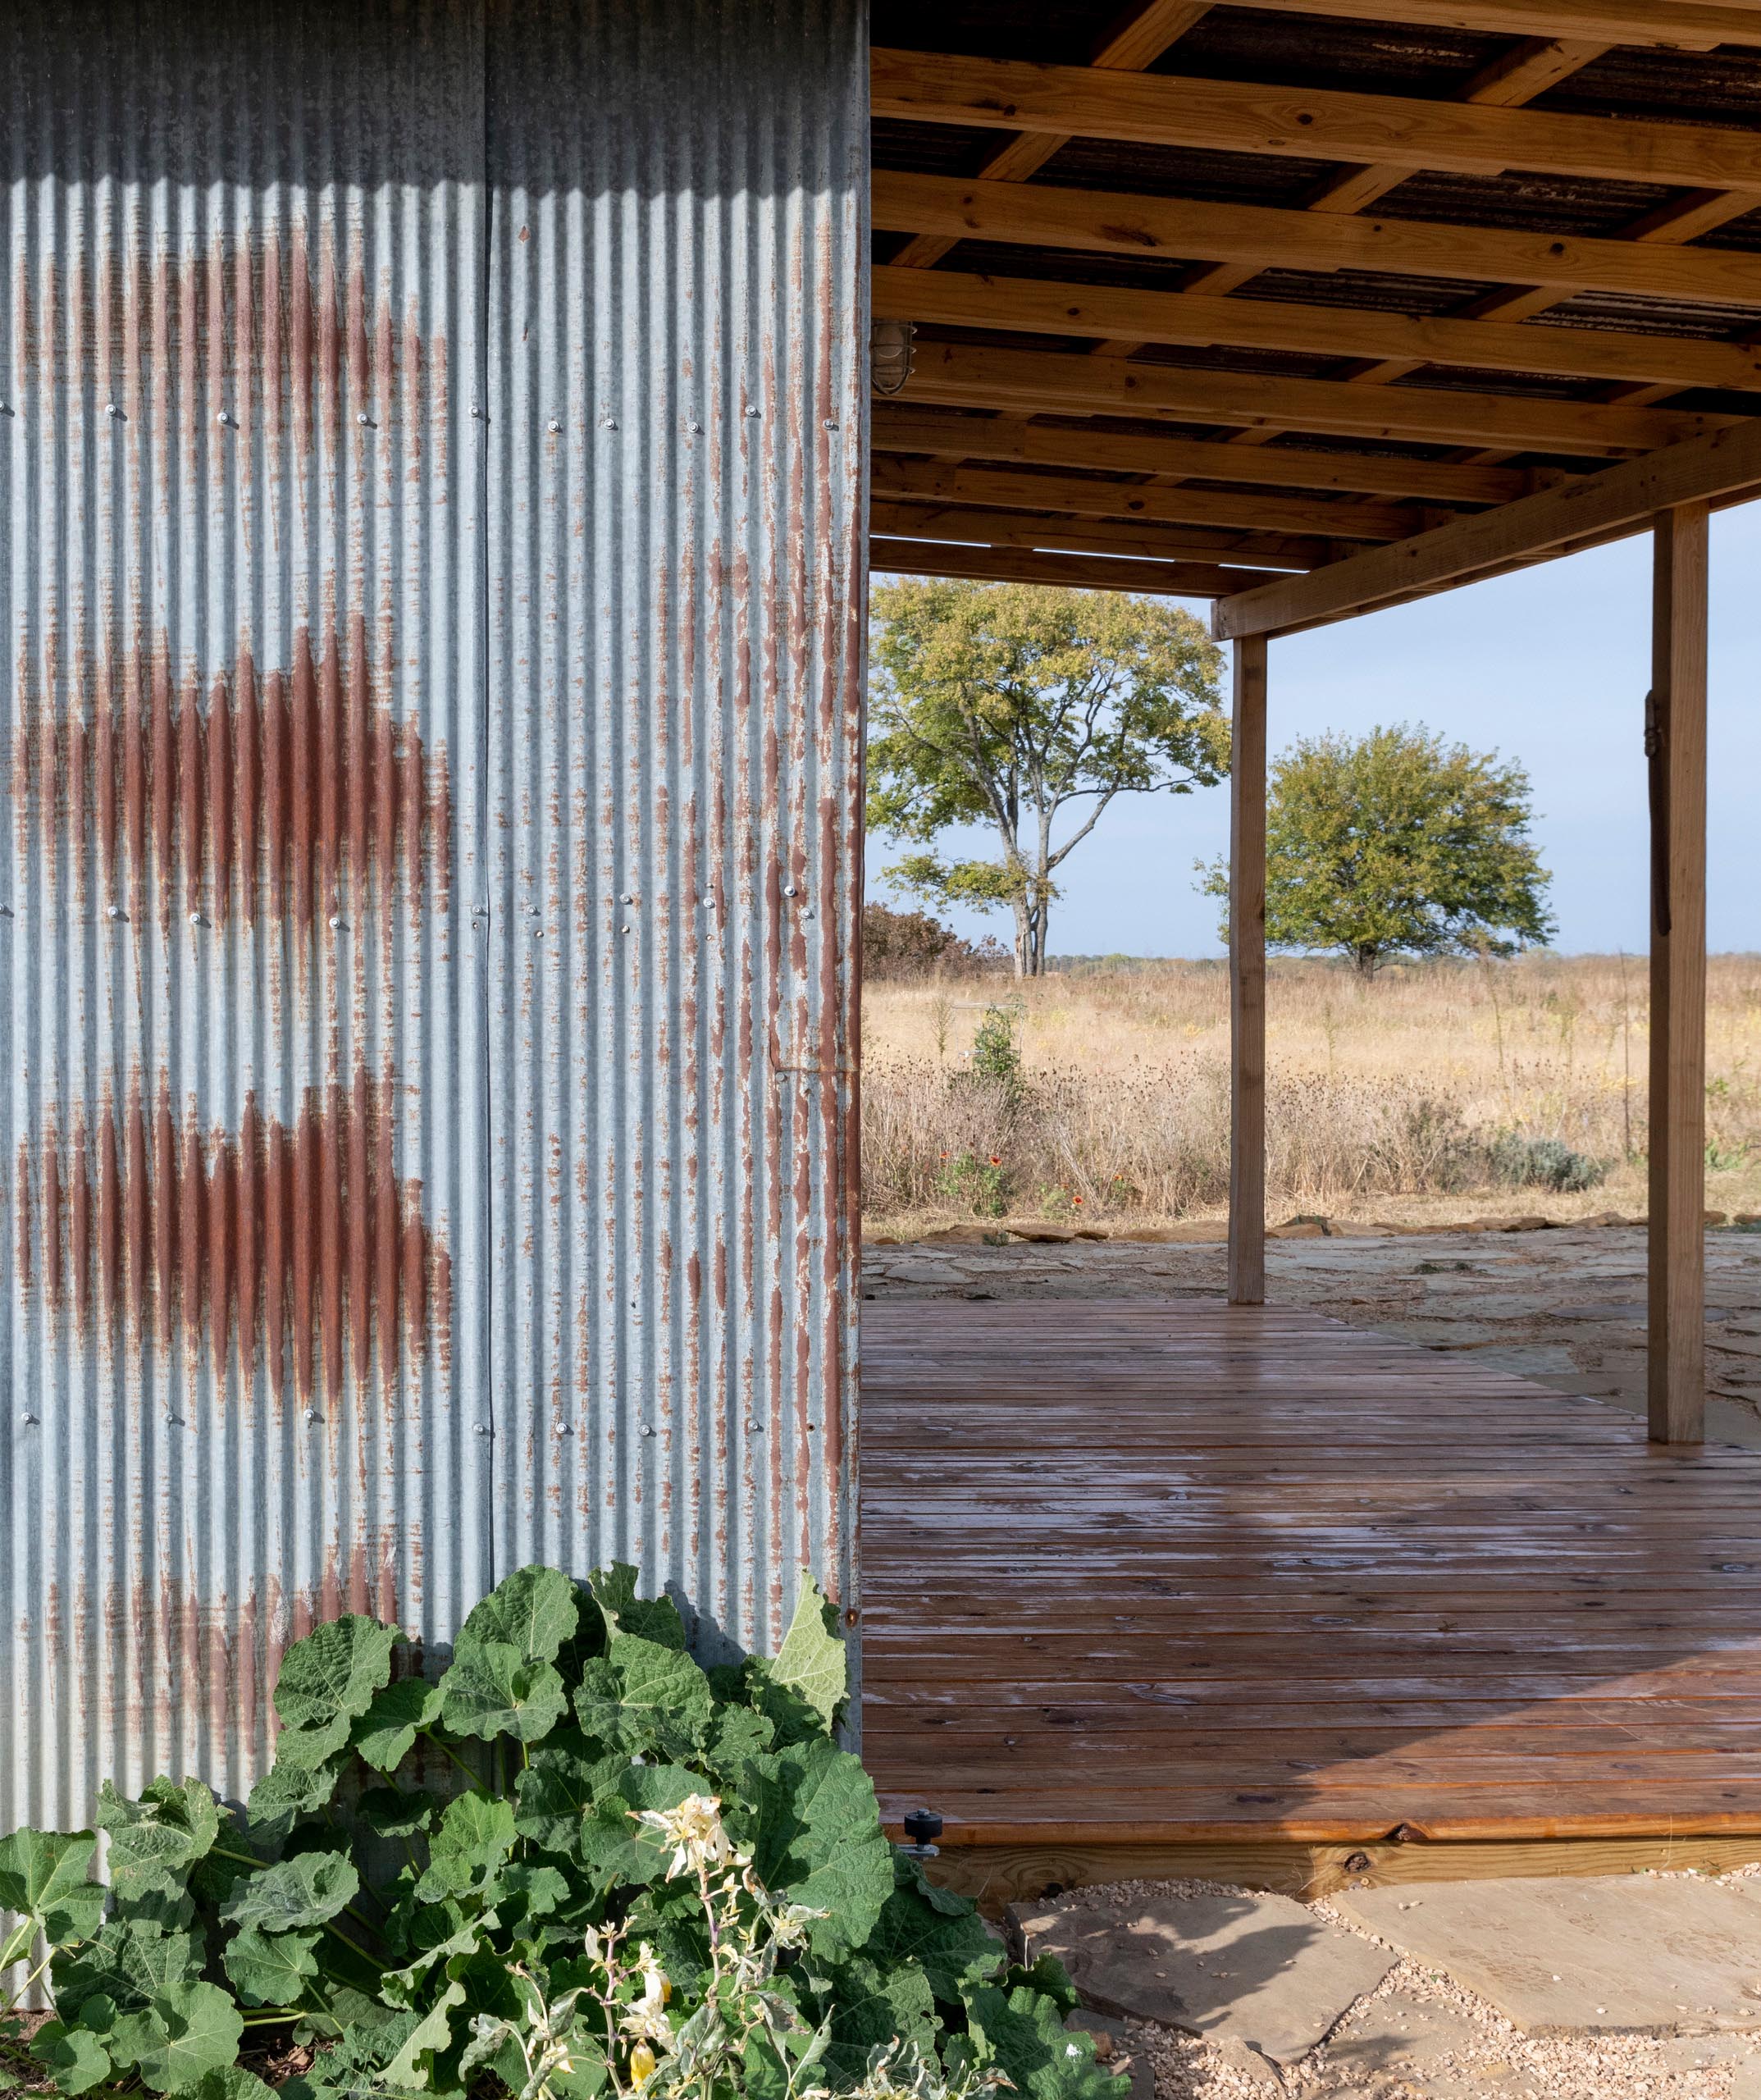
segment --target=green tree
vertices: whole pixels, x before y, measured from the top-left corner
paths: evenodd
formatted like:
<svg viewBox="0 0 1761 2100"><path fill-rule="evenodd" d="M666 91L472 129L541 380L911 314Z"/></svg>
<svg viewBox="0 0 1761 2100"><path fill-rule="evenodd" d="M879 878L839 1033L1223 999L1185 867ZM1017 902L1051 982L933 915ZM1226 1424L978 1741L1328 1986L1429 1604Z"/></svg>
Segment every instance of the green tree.
<svg viewBox="0 0 1761 2100"><path fill-rule="evenodd" d="M1018 976L1043 970L1055 873L1121 793L1187 792L1226 773L1230 731L1217 696L1220 655L1192 614L1157 599L1025 586L908 580L874 592L870 706L869 826L888 838L923 847L886 871L896 886L938 903L964 902L1011 910ZM997 859L945 861L933 848L945 829L973 823L990 828L1001 842Z"/></svg>
<svg viewBox="0 0 1761 2100"><path fill-rule="evenodd" d="M1349 956L1365 978L1391 956L1471 952L1504 956L1549 938L1553 929L1544 899L1549 879L1528 838L1531 786L1522 767L1405 725L1393 725L1355 740L1333 734L1298 742L1271 766L1267 816L1266 941L1273 949L1336 952ZM1227 898L1228 865L1220 861L1206 870L1205 891Z"/></svg>

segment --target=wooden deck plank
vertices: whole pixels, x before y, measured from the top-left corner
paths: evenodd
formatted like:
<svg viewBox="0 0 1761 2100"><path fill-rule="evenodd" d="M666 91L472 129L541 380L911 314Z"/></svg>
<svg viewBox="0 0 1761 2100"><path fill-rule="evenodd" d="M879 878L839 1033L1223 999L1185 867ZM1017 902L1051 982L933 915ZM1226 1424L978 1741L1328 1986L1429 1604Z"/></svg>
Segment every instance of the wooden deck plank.
<svg viewBox="0 0 1761 2100"><path fill-rule="evenodd" d="M1712 1445L1699 1457L1646 1446L1644 1426L1613 1408L1292 1308L1185 1301L875 1303L865 1308L863 1462L865 1753L891 1821L921 1801L944 1814L947 1847L1373 1842L1400 1830L1461 1842L1761 1834L1761 1455Z"/></svg>

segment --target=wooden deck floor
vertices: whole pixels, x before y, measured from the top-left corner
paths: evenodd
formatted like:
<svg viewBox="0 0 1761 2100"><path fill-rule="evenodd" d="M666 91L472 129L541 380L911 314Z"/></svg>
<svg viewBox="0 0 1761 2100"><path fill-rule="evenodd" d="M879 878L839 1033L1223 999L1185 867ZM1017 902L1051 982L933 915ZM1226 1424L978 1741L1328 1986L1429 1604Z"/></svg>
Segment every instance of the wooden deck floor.
<svg viewBox="0 0 1761 2100"><path fill-rule="evenodd" d="M1434 1839L1518 1839L1761 1832L1761 1454L1709 1445L1703 1457L1657 1451L1629 1414L1291 1308L1251 1312L1200 1303L873 1303L864 1309L864 1751L890 1822L919 1804L943 1813L950 1846L1172 1844L1256 1839L1357 1843L1405 1831Z"/></svg>

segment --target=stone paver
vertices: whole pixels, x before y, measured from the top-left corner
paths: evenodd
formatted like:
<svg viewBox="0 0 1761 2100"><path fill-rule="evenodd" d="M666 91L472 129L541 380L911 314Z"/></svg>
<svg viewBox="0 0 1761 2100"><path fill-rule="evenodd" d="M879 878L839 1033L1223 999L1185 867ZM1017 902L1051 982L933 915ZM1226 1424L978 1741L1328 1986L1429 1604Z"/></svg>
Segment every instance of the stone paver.
<svg viewBox="0 0 1761 2100"><path fill-rule="evenodd" d="M1417 1960L1434 1965L1481 1997L1526 2034L1672 2032L1761 2029L1761 1900L1743 1889L1684 1878L1622 1877L1417 1883L1348 1892L1330 1899L1341 1913Z"/></svg>
<svg viewBox="0 0 1761 2100"><path fill-rule="evenodd" d="M1392 1958L1371 1942L1327 1924L1288 1897L1239 1891L1109 1900L1107 1892L1089 1892L1060 1905L1013 1906L1010 1914L1030 1961L1047 1952L1063 1961L1086 2003L1100 2011L1158 2022L1206 2038L1237 2042L1277 2062L1292 2062L1316 2046L1357 1997L1374 1988L1394 1966Z"/></svg>
<svg viewBox="0 0 1761 2100"><path fill-rule="evenodd" d="M1352 2014L1329 2043L1328 2065L1362 2075L1393 2074L1405 2078L1480 2041L1482 2030L1453 2006L1426 2000L1396 1988L1375 1997Z"/></svg>

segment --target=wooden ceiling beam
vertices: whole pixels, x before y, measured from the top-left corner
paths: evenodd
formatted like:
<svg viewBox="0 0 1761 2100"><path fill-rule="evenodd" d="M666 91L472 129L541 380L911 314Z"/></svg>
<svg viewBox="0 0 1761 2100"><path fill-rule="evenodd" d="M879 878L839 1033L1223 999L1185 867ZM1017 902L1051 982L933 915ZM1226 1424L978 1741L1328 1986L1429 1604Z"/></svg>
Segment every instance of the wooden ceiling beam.
<svg viewBox="0 0 1761 2100"><path fill-rule="evenodd" d="M1344 19L1380 22L1385 21L1545 39L1585 39L1616 44L1672 50L1705 51L1722 43L1761 44L1761 12L1741 5L1718 4L1718 0L1327 0L1326 13ZM1316 0L1239 0L1261 11L1309 14L1317 12Z"/></svg>
<svg viewBox="0 0 1761 2100"><path fill-rule="evenodd" d="M1365 539L1382 541L1412 536L1426 522L1418 509L1407 505L1313 496L1304 498L1096 479L1074 475L1032 473L998 468L893 458L882 452L871 463L871 483L875 497L1071 514L1078 516L1321 536L1334 540Z"/></svg>
<svg viewBox="0 0 1761 2100"><path fill-rule="evenodd" d="M873 222L881 230L1180 262L1212 261L1322 272L1344 269L1441 279L1590 290L1761 308L1761 258L1747 253L1669 246L1649 241L1590 239L1358 215L1205 203L1050 185L1006 184L880 170L873 177Z"/></svg>
<svg viewBox="0 0 1761 2100"><path fill-rule="evenodd" d="M958 416L889 399L872 405L872 445L876 453L898 452L1139 473L1170 474L1282 489L1325 490L1411 498L1436 504L1499 504L1532 491L1534 482L1523 470L1284 446L1246 451L1220 442L1161 435L1046 425L1019 415Z"/></svg>
<svg viewBox="0 0 1761 2100"><path fill-rule="evenodd" d="M1106 337L1128 335L1137 343L1260 349L1334 356L1401 359L1560 377L1738 389L1761 388L1761 347L1581 328L1544 327L1254 299L937 271L926 272L880 266L870 273L874 312L883 317L1019 332Z"/></svg>
<svg viewBox="0 0 1761 2100"><path fill-rule="evenodd" d="M1645 527L1658 514L1687 502L1727 502L1761 492L1761 419L1651 454L1392 545L1367 550L1302 577L1283 578L1218 606L1214 628L1219 639L1298 632L1522 566L1568 549L1599 544Z"/></svg>
<svg viewBox="0 0 1761 2100"><path fill-rule="evenodd" d="M1234 534L1107 519L1032 515L956 505L875 500L870 506L870 532L889 538L948 541L1174 560L1203 559L1280 570L1305 571L1336 557L1340 550L1321 540Z"/></svg>
<svg viewBox="0 0 1761 2100"><path fill-rule="evenodd" d="M1090 62L1094 66L1108 71L1142 71L1154 62L1175 41L1211 11L1211 0L1147 0L1147 4L1133 7L1102 36ZM1036 133L1010 138L991 154L980 171L988 180L1023 182L1057 153L1069 140L1055 134ZM892 258L894 267L920 270L930 267L955 244L946 236L916 235Z"/></svg>
<svg viewBox="0 0 1761 2100"><path fill-rule="evenodd" d="M1166 418L1192 423L1257 427L1405 441L1507 445L1547 452L1600 455L1650 450L1691 439L1733 420L1668 410L1535 399L1435 388L1369 388L1339 381L1298 380L1153 364L1125 358L999 349L961 343L919 342L903 399L960 405Z"/></svg>
<svg viewBox="0 0 1761 2100"><path fill-rule="evenodd" d="M875 115L912 121L1104 139L1124 143L1421 168L1491 176L1517 170L1585 179L1761 191L1761 158L1753 131L1623 118L1169 75L1104 72L1088 67L877 48L871 52L871 102Z"/></svg>
<svg viewBox="0 0 1761 2100"><path fill-rule="evenodd" d="M1189 562L1170 562L871 536L869 545L871 569L980 581L1029 582L1070 588L1117 590L1142 594L1207 598L1224 597L1252 585L1278 580L1265 573Z"/></svg>

